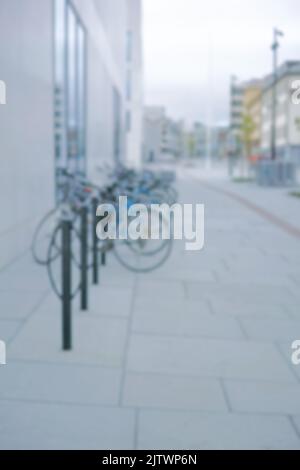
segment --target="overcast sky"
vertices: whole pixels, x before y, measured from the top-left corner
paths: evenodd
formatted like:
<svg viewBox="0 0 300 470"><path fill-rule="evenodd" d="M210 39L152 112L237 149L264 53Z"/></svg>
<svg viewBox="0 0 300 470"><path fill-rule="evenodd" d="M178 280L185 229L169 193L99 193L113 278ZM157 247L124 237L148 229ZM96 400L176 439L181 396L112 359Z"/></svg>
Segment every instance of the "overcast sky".
<svg viewBox="0 0 300 470"><path fill-rule="evenodd" d="M272 41L272 30L275 25L285 32L285 37L281 39L280 61L300 59L300 0L144 0L144 22L145 99L148 105L165 105L170 115L176 118L221 122L228 121L230 76L235 75L242 79L259 77L270 72L272 66L270 46Z"/></svg>

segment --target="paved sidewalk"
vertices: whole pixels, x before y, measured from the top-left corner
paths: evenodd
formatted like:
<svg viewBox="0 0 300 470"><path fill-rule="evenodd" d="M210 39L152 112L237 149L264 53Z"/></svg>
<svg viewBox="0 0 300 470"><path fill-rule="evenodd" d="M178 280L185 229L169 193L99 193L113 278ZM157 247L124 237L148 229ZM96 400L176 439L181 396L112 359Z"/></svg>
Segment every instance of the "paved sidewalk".
<svg viewBox="0 0 300 470"><path fill-rule="evenodd" d="M227 196L206 187L192 178L182 178L180 185L182 202L206 203L206 243L203 252L185 252L183 242L176 242L173 256L165 266L152 274L135 276L123 269L111 255L108 260L108 266L101 271L101 287L92 287L89 312L80 312L75 301L74 324L74 351L66 354L60 351L60 305L49 290L45 269L34 266L28 254L0 274L0 338L8 342L8 365L0 368L0 448L5 449L77 449L300 449L300 368L291 364L291 342L300 338L300 295L298 287L300 280L300 241ZM224 183L214 182L220 189ZM290 208L287 197L287 215Z"/></svg>

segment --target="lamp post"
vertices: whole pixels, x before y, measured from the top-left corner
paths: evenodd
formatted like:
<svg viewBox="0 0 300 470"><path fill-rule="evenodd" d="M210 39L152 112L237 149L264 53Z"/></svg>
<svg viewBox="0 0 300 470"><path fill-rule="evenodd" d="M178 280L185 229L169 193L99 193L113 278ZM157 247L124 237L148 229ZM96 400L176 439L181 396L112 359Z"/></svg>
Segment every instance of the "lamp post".
<svg viewBox="0 0 300 470"><path fill-rule="evenodd" d="M279 43L278 38L284 36L284 33L274 27L274 40L271 48L273 52L273 76L272 99L272 112L271 135L271 156L272 160L276 160L276 128L277 106L277 75L278 57L278 53Z"/></svg>

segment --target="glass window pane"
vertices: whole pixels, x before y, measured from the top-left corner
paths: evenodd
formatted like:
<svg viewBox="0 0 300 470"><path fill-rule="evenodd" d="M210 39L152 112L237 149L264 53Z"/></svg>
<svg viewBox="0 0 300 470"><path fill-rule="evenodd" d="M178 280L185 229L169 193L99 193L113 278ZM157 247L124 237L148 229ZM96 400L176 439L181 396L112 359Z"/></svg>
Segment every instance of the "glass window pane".
<svg viewBox="0 0 300 470"><path fill-rule="evenodd" d="M65 73L66 55L66 0L55 0L54 7L54 19L55 23L54 32L54 74L55 78L54 101L54 134L55 156L56 180L56 198L59 199L58 188L58 171L66 166L67 157L66 142L65 114L66 110L66 77Z"/></svg>
<svg viewBox="0 0 300 470"><path fill-rule="evenodd" d="M55 148L56 168L67 168L72 172L86 173L86 114L85 110L86 104L86 34L81 22L72 5L68 0L55 0L55 33L54 37L55 43L55 75L54 122L55 136L54 134Z"/></svg>
<svg viewBox="0 0 300 470"><path fill-rule="evenodd" d="M113 91L113 97L114 119L114 131L113 136L114 140L113 144L114 150L114 158L116 162L120 162L121 152L121 102L120 95L117 89L114 86Z"/></svg>
<svg viewBox="0 0 300 470"><path fill-rule="evenodd" d="M78 154L78 133L77 110L77 53L76 49L77 35L77 20L74 12L72 8L68 5L68 36L67 40L68 60L68 114L67 122L68 130L68 166L71 171L76 171Z"/></svg>
<svg viewBox="0 0 300 470"><path fill-rule="evenodd" d="M85 148L86 144L85 139L85 135L86 131L85 126L85 106L86 96L85 94L86 90L85 55L85 50L86 44L85 33L82 27L78 23L77 36L78 58L77 68L78 78L78 123L79 151L78 160L79 158L78 167L80 172L85 174Z"/></svg>

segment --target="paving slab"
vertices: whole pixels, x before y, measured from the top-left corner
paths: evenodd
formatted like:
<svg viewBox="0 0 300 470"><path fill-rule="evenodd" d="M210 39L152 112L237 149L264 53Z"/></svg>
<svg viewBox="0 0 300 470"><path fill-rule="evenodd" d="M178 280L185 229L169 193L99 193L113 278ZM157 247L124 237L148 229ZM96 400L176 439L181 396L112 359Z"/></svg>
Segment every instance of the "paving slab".
<svg viewBox="0 0 300 470"><path fill-rule="evenodd" d="M87 366L56 364L43 364L31 362L12 362L10 361L7 366L0 368L0 399L30 401L68 404L88 404L117 405L119 394L121 375L121 371L117 369L102 368L95 366Z"/></svg>
<svg viewBox="0 0 300 470"><path fill-rule="evenodd" d="M187 377L152 374L133 374L131 373L126 375L123 399L122 404L142 408L178 409L189 410L222 411L227 411L227 406L221 385L217 380L192 377Z"/></svg>
<svg viewBox="0 0 300 470"><path fill-rule="evenodd" d="M132 334L129 351L128 370L135 372L172 373L211 377L236 378L269 380L295 382L295 377L274 345L266 343L257 343L235 340L220 340L188 338L155 337L138 334Z"/></svg>
<svg viewBox="0 0 300 470"><path fill-rule="evenodd" d="M130 315L133 296L133 287L99 286L91 287L88 294L89 310L92 314L101 315L128 317Z"/></svg>
<svg viewBox="0 0 300 470"><path fill-rule="evenodd" d="M245 299L233 297L231 298L224 298L220 296L216 296L208 298L213 312L218 315L245 317L266 318L276 319L280 318L287 319L291 318L291 314L289 306L289 301L285 299L283 302L276 302L272 299L258 299L254 297Z"/></svg>
<svg viewBox="0 0 300 470"><path fill-rule="evenodd" d="M24 327L15 338L8 349L8 359L16 359L40 361L86 364L92 364L109 367L119 367L122 363L126 337L127 324L125 319L117 318L98 318L87 313L89 312L81 312L73 317L73 350L69 352L62 351L61 338L61 320L60 315L40 315L38 311L24 326Z"/></svg>
<svg viewBox="0 0 300 470"><path fill-rule="evenodd" d="M297 337L297 331L300 336L300 317L299 315L299 321L293 320L287 320L264 318L240 318L240 322L248 338L255 340L277 341L284 342L288 342L292 343L296 339L295 334Z"/></svg>
<svg viewBox="0 0 300 470"><path fill-rule="evenodd" d="M43 299L45 297L46 291L37 291L17 293L12 289L8 290L0 290L0 319L7 320L15 320L24 319L28 317L35 309Z"/></svg>
<svg viewBox="0 0 300 470"><path fill-rule="evenodd" d="M191 450L268 450L289 449L300 450L300 440L294 428L288 418L279 416L263 416L259 414L247 415L236 415L230 414L169 411L150 411L146 410L139 413L139 431L138 448L160 450L165 449L178 450L182 449Z"/></svg>
<svg viewBox="0 0 300 470"><path fill-rule="evenodd" d="M239 300L246 302L256 300L264 301L268 299L272 300L274 303L279 302L283 302L291 297L291 293L288 288L284 286L280 287L277 286L256 284L230 283L215 282L213 283L198 283L187 283L187 294L189 299L194 300L202 296L204 291L207 298L219 298L230 301Z"/></svg>
<svg viewBox="0 0 300 470"><path fill-rule="evenodd" d="M223 316L212 315L207 304L199 301L198 309L188 311L184 302L177 309L161 308L157 309L153 308L136 308L134 310L132 326L132 331L138 333L145 333L155 335L176 335L180 337L191 336L201 337L222 338L240 339L244 337L243 332L235 318L231 317L227 318Z"/></svg>
<svg viewBox="0 0 300 470"><path fill-rule="evenodd" d="M185 290L183 282L177 281L148 280L141 279L138 281L136 295L138 299L140 297L145 298L162 297L166 298L171 299L181 300L185 298Z"/></svg>
<svg viewBox="0 0 300 470"><path fill-rule="evenodd" d="M9 402L1 401L0 406L0 449L5 450L102 450L118 449L125 450L134 448L134 432L135 418L133 410L119 409L106 407L66 405L57 405L17 402Z"/></svg>
<svg viewBox="0 0 300 470"><path fill-rule="evenodd" d="M4 320L0 320L0 340L7 342L9 342L14 336L22 324L22 321L18 320L8 321Z"/></svg>
<svg viewBox="0 0 300 470"><path fill-rule="evenodd" d="M236 412L259 413L267 413L287 415L300 414L300 384L285 384L273 382L259 382L237 381L225 381L224 384L232 410Z"/></svg>

